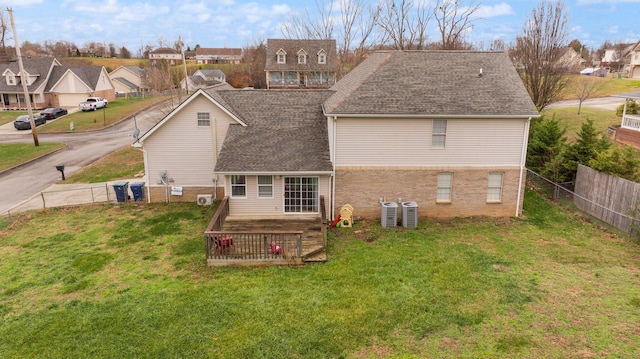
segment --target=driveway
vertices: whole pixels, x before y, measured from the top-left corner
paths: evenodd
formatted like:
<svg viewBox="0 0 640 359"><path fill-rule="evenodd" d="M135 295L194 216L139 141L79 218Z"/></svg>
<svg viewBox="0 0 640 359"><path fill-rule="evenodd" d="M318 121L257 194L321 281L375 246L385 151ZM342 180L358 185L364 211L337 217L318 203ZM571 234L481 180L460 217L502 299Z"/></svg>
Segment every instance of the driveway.
<svg viewBox="0 0 640 359"><path fill-rule="evenodd" d="M624 103L624 99L619 97L604 97L600 98L593 98L583 101L582 106L596 108L606 110L611 110L615 111L619 105ZM568 100L566 101L561 101L555 102L547 106L546 108L576 107L580 105L578 100Z"/></svg>
<svg viewBox="0 0 640 359"><path fill-rule="evenodd" d="M129 145L133 142L132 135L135 129L133 116L116 125L100 131L59 134L38 134L39 142L61 142L66 143L67 147L59 151L0 174L0 215L4 215L8 211L33 196L43 191L61 179L61 175L55 166L63 164L65 168L65 175L70 175L85 166L122 147ZM155 106L136 114L135 121L142 134L148 131L153 125L164 117L161 106ZM29 131L19 131L15 131L0 134L0 143L33 142L33 138Z"/></svg>

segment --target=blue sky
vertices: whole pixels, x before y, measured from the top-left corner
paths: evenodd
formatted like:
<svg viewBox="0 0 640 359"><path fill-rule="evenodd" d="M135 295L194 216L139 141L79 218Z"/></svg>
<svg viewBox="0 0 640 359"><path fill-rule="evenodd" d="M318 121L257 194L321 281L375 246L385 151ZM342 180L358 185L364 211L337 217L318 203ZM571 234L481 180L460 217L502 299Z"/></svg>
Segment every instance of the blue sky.
<svg viewBox="0 0 640 359"><path fill-rule="evenodd" d="M134 54L144 45L158 46L161 41L171 45L181 35L187 46L193 47L197 44L203 47L243 47L261 39L284 37L280 30L283 24L296 14L303 13L305 5L315 10L315 0L77 0L0 0L1 9L12 8L20 42L42 42L46 40L63 40L72 42L81 47L89 41L112 43L117 47L125 46ZM606 40L613 42L635 42L640 40L640 0L565 0L568 10L569 40L576 39L595 50ZM473 43L488 46L495 39L501 39L508 43L513 40L538 1L512 0L483 0L478 19L468 37ZM435 21L431 21L430 26L435 26Z"/></svg>

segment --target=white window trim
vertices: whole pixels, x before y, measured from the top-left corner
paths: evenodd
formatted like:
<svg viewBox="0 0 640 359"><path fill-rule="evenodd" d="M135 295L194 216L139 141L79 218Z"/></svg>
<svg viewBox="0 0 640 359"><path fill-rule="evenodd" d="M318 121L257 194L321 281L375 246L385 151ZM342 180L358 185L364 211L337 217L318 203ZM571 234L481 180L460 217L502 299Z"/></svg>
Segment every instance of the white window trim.
<svg viewBox="0 0 640 359"><path fill-rule="evenodd" d="M246 199L247 197L247 177L244 175L234 175L230 176L230 198L239 199ZM234 190L233 192L234 187L244 187L244 196L236 195L234 195ZM237 177L244 177L244 184L234 184L234 178Z"/></svg>
<svg viewBox="0 0 640 359"><path fill-rule="evenodd" d="M200 127L210 127L211 125L210 117L210 113L206 112L198 112L197 115L197 125Z"/></svg>
<svg viewBox="0 0 640 359"><path fill-rule="evenodd" d="M503 190L504 186L504 172L491 172L489 174L487 188L487 197L486 202L489 203L502 203ZM500 185L498 186L492 186L491 182L492 176L500 176ZM489 197L491 193L490 192L491 189L497 189L499 190L498 199L490 199Z"/></svg>
<svg viewBox="0 0 640 359"><path fill-rule="evenodd" d="M448 204L452 203L453 183L453 172L442 172L437 174L436 195L436 203L439 204ZM443 186L441 188L440 178L445 175L449 176L449 180L450 182L448 186L447 187ZM448 199L439 199L439 193L440 189L447 189L448 191Z"/></svg>
<svg viewBox="0 0 640 359"><path fill-rule="evenodd" d="M288 215L309 215L316 214L320 213L320 206L321 186L320 177L316 176L282 176L282 206L283 214ZM285 189L286 182L285 178L316 178L316 189L317 191L315 201L317 208L316 212L287 212L286 208L285 197L286 187Z"/></svg>
<svg viewBox="0 0 640 359"><path fill-rule="evenodd" d="M447 120L433 120L432 123L432 129L431 148L434 149L445 149L446 147L447 127L448 123ZM434 143L434 138L444 137L443 145L441 146L435 146ZM444 122L444 132L436 132L436 122L440 123Z"/></svg>
<svg viewBox="0 0 640 359"><path fill-rule="evenodd" d="M281 47L276 53L277 59L277 63L280 64L286 64L286 57L287 53Z"/></svg>
<svg viewBox="0 0 640 359"><path fill-rule="evenodd" d="M274 176L260 175L259 174L256 178L257 194L256 194L258 199L273 199L274 197ZM269 196L261 196L260 189L262 187L270 187L271 189L271 195ZM271 183L269 184L260 184L260 177L267 177L271 178Z"/></svg>

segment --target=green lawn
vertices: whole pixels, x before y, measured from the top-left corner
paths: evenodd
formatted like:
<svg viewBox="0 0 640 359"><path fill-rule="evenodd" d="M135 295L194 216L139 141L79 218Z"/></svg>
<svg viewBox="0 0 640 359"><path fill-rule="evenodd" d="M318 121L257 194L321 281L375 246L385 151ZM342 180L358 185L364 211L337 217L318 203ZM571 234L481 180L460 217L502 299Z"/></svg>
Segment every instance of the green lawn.
<svg viewBox="0 0 640 359"><path fill-rule="evenodd" d="M130 146L126 146L102 158L90 165L85 167L71 175L66 177L66 181L61 181L58 183L90 183L103 182L122 179L129 179L142 172L144 169L143 152L138 149L133 148Z"/></svg>
<svg viewBox="0 0 640 359"><path fill-rule="evenodd" d="M58 149L63 148L66 144L51 142L39 142L39 146L35 146L32 141L31 143L4 143L0 144L0 171L2 171L54 151Z"/></svg>
<svg viewBox="0 0 640 359"><path fill-rule="evenodd" d="M0 111L0 126L14 121L20 115L27 114L27 111Z"/></svg>
<svg viewBox="0 0 640 359"><path fill-rule="evenodd" d="M622 119L616 115L615 111L604 110L582 106L580 115L577 114L578 107L549 108L541 111L541 114L547 118L555 118L559 120L561 124L567 128L567 132L566 134L569 139L574 139L582 124L588 119L594 120L595 129L600 132L606 134L608 126L613 125L620 125Z"/></svg>
<svg viewBox="0 0 640 359"><path fill-rule="evenodd" d="M109 103L107 108L94 111L89 111L85 112L79 111L60 118L38 128L38 133L67 132L71 132L70 123L73 122L73 132L89 131L102 129L106 126L112 125L130 116L139 111L165 99L165 97L150 97L142 99L134 98L120 98L115 101Z"/></svg>
<svg viewBox="0 0 640 359"><path fill-rule="evenodd" d="M356 221L353 228L336 229L329 238L328 263L300 267L206 268L202 233L215 208L190 204L147 204L105 205L27 213L0 225L0 353L6 358L63 358L80 357L103 358L425 358L493 358L640 357L640 248L553 206L533 192L527 191L523 219L466 218L447 221L422 220L418 229L384 229L376 222Z"/></svg>

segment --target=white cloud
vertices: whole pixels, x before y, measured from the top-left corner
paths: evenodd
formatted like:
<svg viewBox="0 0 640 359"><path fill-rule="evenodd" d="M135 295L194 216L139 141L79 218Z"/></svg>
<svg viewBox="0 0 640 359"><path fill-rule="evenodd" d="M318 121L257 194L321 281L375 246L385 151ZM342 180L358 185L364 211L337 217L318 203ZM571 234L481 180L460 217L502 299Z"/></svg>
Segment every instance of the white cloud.
<svg viewBox="0 0 640 359"><path fill-rule="evenodd" d="M4 0L2 4L4 6L28 6L42 4L44 0Z"/></svg>
<svg viewBox="0 0 640 359"><path fill-rule="evenodd" d="M508 15L514 15L515 13L513 9L509 4L505 3L496 4L491 6L480 6L478 10L474 15L480 18L485 18L501 16Z"/></svg>
<svg viewBox="0 0 640 359"><path fill-rule="evenodd" d="M578 0L576 5L582 6L582 5L603 4L613 4L634 3L640 3L640 0Z"/></svg>
<svg viewBox="0 0 640 359"><path fill-rule="evenodd" d="M603 33L604 32L608 34L617 34L619 31L619 26L615 25L609 27L607 27L603 29Z"/></svg>

